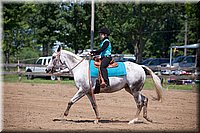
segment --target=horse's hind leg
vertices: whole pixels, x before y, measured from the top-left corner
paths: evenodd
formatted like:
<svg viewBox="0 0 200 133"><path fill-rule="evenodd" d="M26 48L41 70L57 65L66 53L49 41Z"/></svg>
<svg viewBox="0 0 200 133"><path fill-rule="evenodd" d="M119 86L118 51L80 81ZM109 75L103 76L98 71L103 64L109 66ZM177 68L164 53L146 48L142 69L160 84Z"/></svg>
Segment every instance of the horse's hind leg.
<svg viewBox="0 0 200 133"><path fill-rule="evenodd" d="M127 124L137 123L138 121L139 116L143 106L142 98L143 98L141 94L138 92L133 92L132 94L134 98L137 105L137 109L136 114L134 119L128 122L130 123Z"/></svg>
<svg viewBox="0 0 200 133"><path fill-rule="evenodd" d="M143 107L143 116L146 120L151 122L151 121L147 116L147 110L148 98L141 94L140 93L139 91L135 91L137 92L133 92L132 95L133 95L137 105L137 109L135 117L133 120L129 121L129 124L136 123L140 121L138 120L139 118L140 113Z"/></svg>
<svg viewBox="0 0 200 133"><path fill-rule="evenodd" d="M85 96L85 94L83 90L81 89L79 89L73 97L68 103L68 105L66 111L64 112L64 116L67 116L72 105L84 96Z"/></svg>
<svg viewBox="0 0 200 133"><path fill-rule="evenodd" d="M143 112L143 116L147 121L152 122L152 120L147 117L147 112L148 98L146 96L144 100Z"/></svg>

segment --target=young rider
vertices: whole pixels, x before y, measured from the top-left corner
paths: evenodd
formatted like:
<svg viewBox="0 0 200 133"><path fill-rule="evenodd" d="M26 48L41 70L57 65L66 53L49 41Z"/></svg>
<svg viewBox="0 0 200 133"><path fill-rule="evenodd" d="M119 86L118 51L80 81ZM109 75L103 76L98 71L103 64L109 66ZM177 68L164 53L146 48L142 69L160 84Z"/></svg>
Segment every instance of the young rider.
<svg viewBox="0 0 200 133"><path fill-rule="evenodd" d="M105 82L102 81L101 85L104 89L105 85L108 89L110 86L108 75L108 73L106 68L107 68L109 64L112 59L111 54L111 45L108 35L109 37L110 33L109 29L105 28L101 28L99 32L100 36L100 41L101 39L100 45L100 49L96 51L92 51L89 53L96 55L100 55L101 57L101 61L102 61L100 66L100 70L103 78Z"/></svg>

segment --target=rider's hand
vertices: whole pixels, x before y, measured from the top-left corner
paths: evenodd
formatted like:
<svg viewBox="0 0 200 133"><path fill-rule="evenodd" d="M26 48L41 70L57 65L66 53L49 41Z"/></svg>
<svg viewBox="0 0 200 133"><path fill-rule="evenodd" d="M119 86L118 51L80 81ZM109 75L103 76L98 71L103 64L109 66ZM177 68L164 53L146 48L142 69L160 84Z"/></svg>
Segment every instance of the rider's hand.
<svg viewBox="0 0 200 133"><path fill-rule="evenodd" d="M90 54L92 55L96 55L96 52L95 51L91 51Z"/></svg>

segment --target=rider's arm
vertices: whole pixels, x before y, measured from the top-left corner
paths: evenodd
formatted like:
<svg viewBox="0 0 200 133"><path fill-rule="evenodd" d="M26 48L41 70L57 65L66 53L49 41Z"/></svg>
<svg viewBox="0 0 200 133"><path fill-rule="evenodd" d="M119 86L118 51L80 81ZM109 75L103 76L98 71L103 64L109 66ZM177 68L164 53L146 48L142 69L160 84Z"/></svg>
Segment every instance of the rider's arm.
<svg viewBox="0 0 200 133"><path fill-rule="evenodd" d="M93 53L97 55L98 55L102 52L109 46L109 42L107 41L106 40L103 44L103 45L100 49L96 51L92 51L91 53Z"/></svg>

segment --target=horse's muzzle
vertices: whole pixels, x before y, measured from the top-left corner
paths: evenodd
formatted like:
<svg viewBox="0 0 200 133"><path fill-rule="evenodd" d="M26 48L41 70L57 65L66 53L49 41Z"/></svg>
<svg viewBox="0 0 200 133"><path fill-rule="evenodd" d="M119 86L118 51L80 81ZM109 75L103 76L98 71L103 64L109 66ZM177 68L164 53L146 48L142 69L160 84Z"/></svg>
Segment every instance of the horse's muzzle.
<svg viewBox="0 0 200 133"><path fill-rule="evenodd" d="M46 73L49 73L51 70L52 69L45 69Z"/></svg>
<svg viewBox="0 0 200 133"><path fill-rule="evenodd" d="M50 68L52 69L45 69L46 73L52 73L56 72L55 68Z"/></svg>

